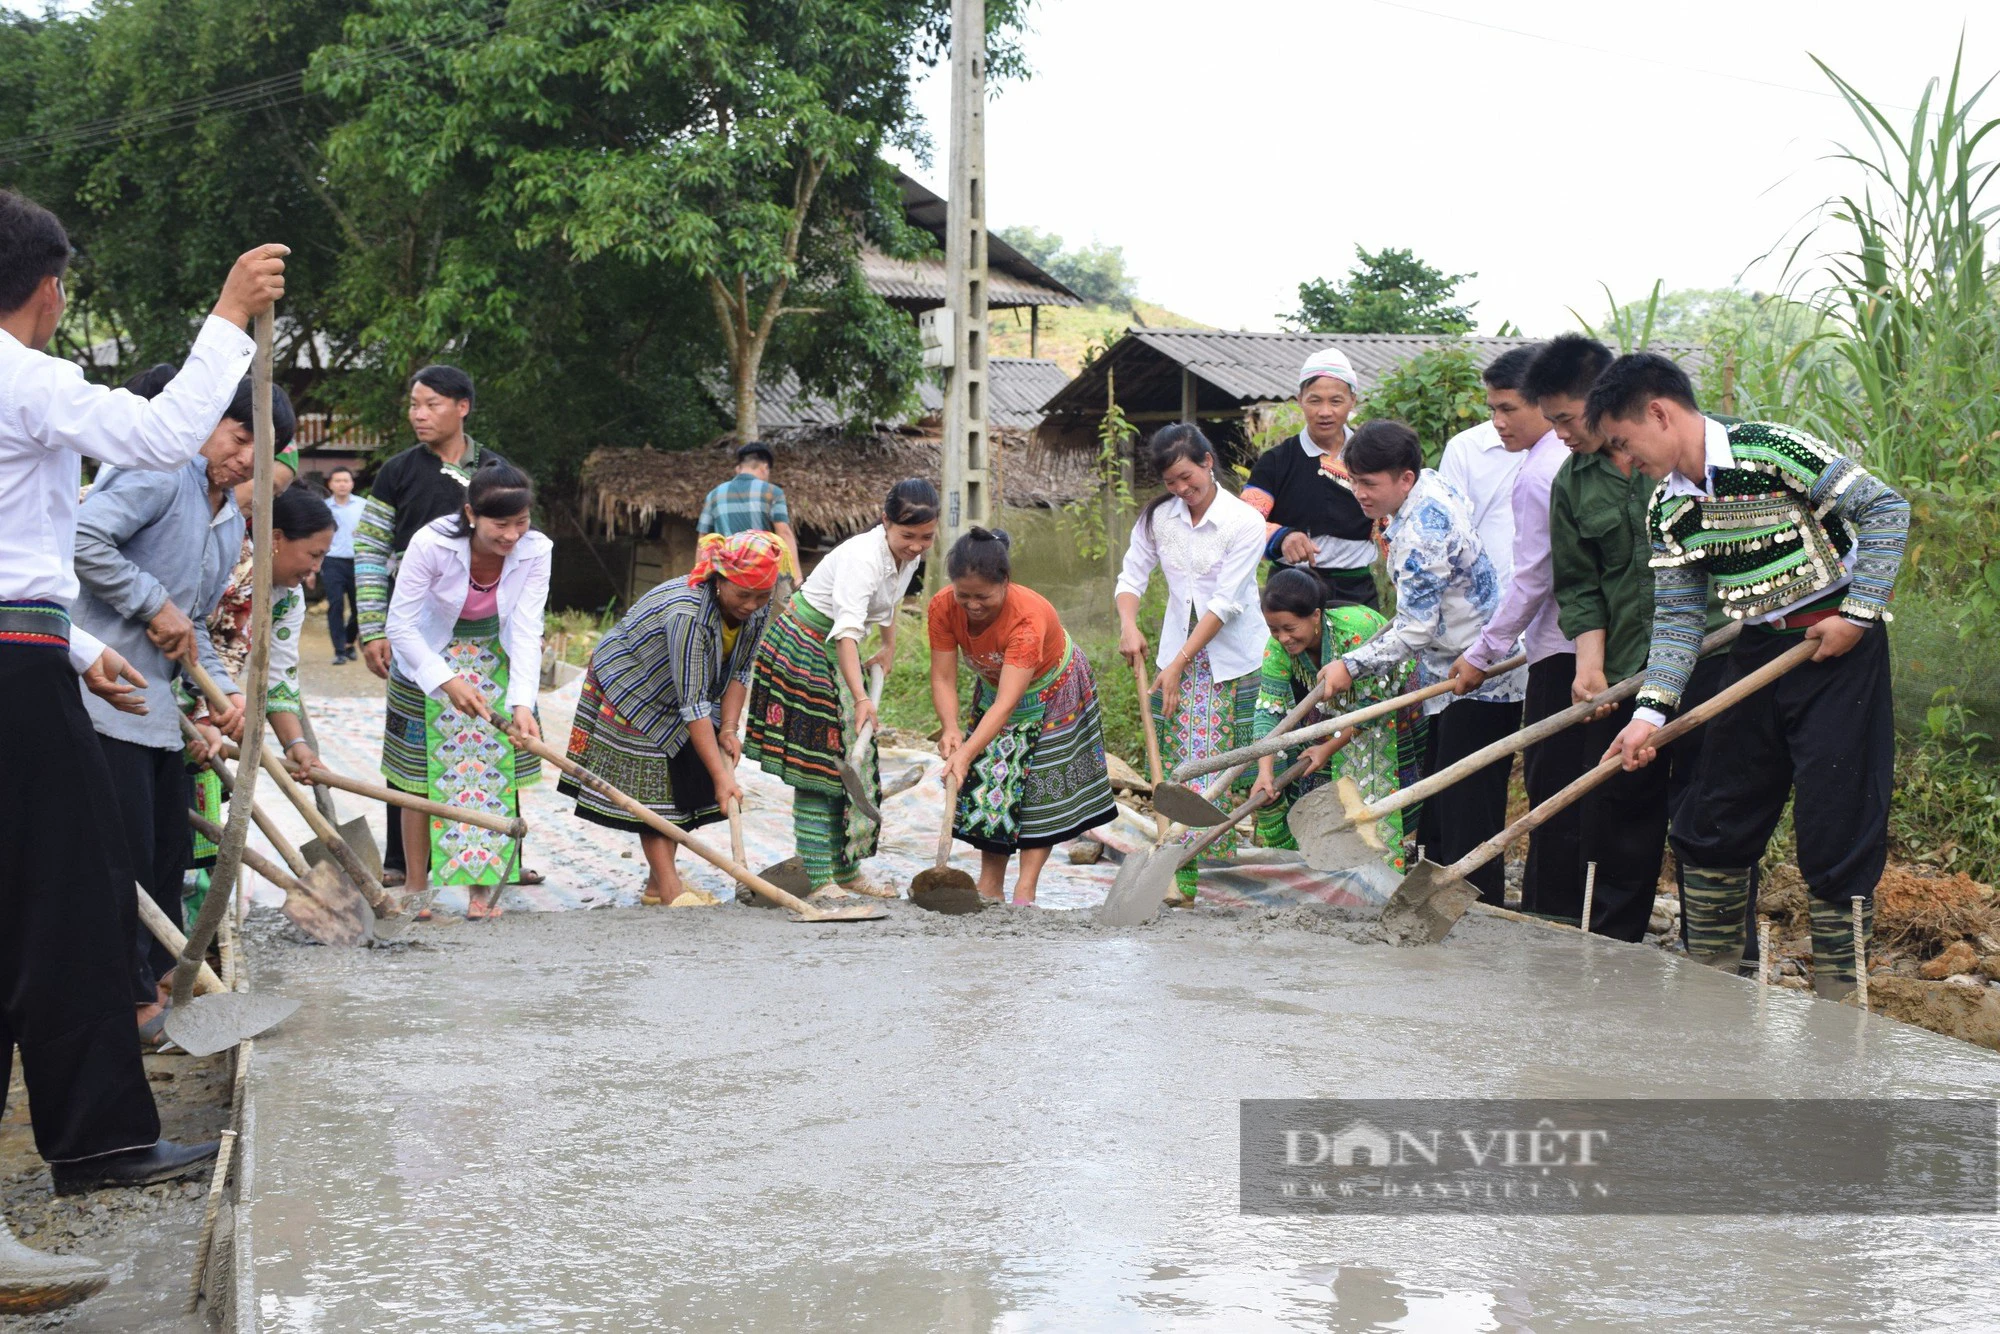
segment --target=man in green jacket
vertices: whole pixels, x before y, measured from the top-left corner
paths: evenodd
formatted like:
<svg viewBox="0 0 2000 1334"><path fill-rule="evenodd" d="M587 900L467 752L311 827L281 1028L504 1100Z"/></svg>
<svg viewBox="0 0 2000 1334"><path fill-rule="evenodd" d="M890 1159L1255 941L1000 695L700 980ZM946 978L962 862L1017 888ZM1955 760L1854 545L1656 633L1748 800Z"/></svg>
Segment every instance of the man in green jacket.
<svg viewBox="0 0 2000 1334"><path fill-rule="evenodd" d="M1526 372L1524 389L1572 453L1558 472L1551 493L1551 548L1561 632L1577 645L1573 699L1580 702L1645 669L1651 639L1654 599L1647 511L1656 484L1623 455L1608 452L1585 424L1584 408L1590 389L1614 356L1602 343L1575 333L1550 340ZM1643 938L1651 912L1671 815L1692 779L1702 752L1702 729L1665 749L1660 763L1611 778L1586 800L1585 858L1597 864L1592 931L1633 942ZM1591 755L1600 755L1633 715L1630 699L1585 724ZM1699 660L1682 707L1697 705L1716 691L1727 654L1717 653ZM1709 631L1727 622L1718 603L1710 600ZM1755 960L1753 932L1747 957Z"/></svg>

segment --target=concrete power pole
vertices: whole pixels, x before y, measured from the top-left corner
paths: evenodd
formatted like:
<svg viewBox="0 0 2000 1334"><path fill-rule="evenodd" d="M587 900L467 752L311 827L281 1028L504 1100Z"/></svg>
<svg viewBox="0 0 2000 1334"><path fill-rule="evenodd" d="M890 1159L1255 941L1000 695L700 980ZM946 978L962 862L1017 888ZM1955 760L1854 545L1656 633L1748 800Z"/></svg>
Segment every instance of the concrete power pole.
<svg viewBox="0 0 2000 1334"><path fill-rule="evenodd" d="M952 37L952 108L946 256L952 351L945 400L942 472L944 488L939 557L970 525L988 525L997 502L990 484L998 479L989 459L988 410L987 244L983 122L986 65L984 0L953 0Z"/></svg>

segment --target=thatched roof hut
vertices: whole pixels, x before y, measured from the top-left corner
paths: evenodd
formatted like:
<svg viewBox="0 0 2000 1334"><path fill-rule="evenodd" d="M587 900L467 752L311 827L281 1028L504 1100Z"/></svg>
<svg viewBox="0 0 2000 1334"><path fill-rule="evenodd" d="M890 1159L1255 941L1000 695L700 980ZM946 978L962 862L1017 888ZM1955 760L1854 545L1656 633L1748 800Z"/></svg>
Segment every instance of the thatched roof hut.
<svg viewBox="0 0 2000 1334"><path fill-rule="evenodd" d="M777 458L772 479L785 490L790 515L807 559L878 522L884 497L895 482L909 476L940 476L939 435L918 427L882 428L863 438L846 437L835 427L805 425L768 430L761 437ZM646 448L599 448L586 459L580 476L582 511L609 538L630 540L629 588L637 594L693 560L694 524L709 490L733 474L733 439L727 437L704 449L663 452ZM1091 453L1037 446L1025 430L1000 429L992 435L1001 448L1000 472L1009 505L1054 506L1096 489Z"/></svg>

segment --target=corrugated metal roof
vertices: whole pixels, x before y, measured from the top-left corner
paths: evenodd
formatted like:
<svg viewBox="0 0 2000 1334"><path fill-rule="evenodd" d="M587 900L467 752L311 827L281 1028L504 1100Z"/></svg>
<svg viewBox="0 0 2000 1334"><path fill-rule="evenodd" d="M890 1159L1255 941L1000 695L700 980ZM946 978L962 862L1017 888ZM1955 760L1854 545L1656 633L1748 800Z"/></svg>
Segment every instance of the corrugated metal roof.
<svg viewBox="0 0 2000 1334"><path fill-rule="evenodd" d="M871 291L891 302L941 307L947 300L947 269L943 256L929 256L915 260L899 260L868 248L861 255L862 272ZM988 306L993 309L1032 306L1078 306L1082 302L1052 278L1035 282L1003 269L989 257Z"/></svg>
<svg viewBox="0 0 2000 1334"><path fill-rule="evenodd" d="M995 357L989 360L988 377L989 424L994 427L1031 430L1042 421L1042 405L1069 381L1059 364L1045 359ZM759 384L758 413L760 429L838 425L841 416L831 405L801 392L796 376L788 368L774 381ZM943 392L933 377L927 376L918 382L919 418L943 412ZM707 386L711 397L727 412L733 401L726 382L719 379Z"/></svg>
<svg viewBox="0 0 2000 1334"><path fill-rule="evenodd" d="M1083 304L1081 298L989 229L988 234L989 305L1014 304L1032 304L1074 306ZM902 194L907 222L931 232L941 250L945 244L948 216L948 201L901 171L896 175ZM1051 292L1050 298L1033 301L1001 302L997 295L1004 274L1020 291ZM942 276L943 258L938 257L940 302L943 288Z"/></svg>
<svg viewBox="0 0 2000 1334"><path fill-rule="evenodd" d="M1133 328L1087 369L1043 404L1045 414L1097 415L1105 411L1105 376L1115 374L1119 404L1128 411L1178 410L1181 404L1180 371L1184 368L1196 376L1198 410L1208 412L1290 398L1296 394L1298 369L1310 354L1331 345L1345 352L1367 391L1389 370L1442 343L1461 342L1474 352L1482 367L1509 349L1541 343L1540 338L1380 334L1346 334ZM1690 365L1700 359L1700 350L1680 344L1653 348Z"/></svg>

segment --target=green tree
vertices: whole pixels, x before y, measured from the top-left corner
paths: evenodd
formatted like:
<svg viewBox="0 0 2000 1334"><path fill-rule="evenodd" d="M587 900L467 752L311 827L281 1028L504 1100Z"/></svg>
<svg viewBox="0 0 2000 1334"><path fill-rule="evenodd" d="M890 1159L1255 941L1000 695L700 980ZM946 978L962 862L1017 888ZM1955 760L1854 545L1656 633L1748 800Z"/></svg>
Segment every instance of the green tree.
<svg viewBox="0 0 2000 1334"><path fill-rule="evenodd" d="M1093 242L1073 250L1065 248L1062 236L1031 227L1019 227L996 231L996 235L1072 290L1088 304L1130 310L1137 297L1136 282L1128 272L1122 247Z"/></svg>
<svg viewBox="0 0 2000 1334"><path fill-rule="evenodd" d="M347 46L320 53L321 87L359 113L338 131L329 150L344 174L381 180L417 199L440 187L465 196L458 207L500 224L538 262L588 263L611 257L641 268L663 267L693 280L709 307L729 374L738 435L756 434L758 382L782 321L861 307L875 337L893 330L853 276L864 241L901 255L929 248L928 237L906 226L882 152L887 146L925 147L912 95L913 72L948 49L948 0L883 0L877 3L667 0L609 9L598 0L554 0L502 10L487 0L456 0L456 13L426 0L385 0L347 23ZM989 4L989 66L1003 77L1020 66L1005 38L1019 23L1012 3ZM435 43L471 24L499 26L494 38L440 51ZM910 383L876 373L875 396L897 401ZM907 350L888 364L897 375L915 367L913 330ZM501 261L484 252L453 258L476 267Z"/></svg>
<svg viewBox="0 0 2000 1334"><path fill-rule="evenodd" d="M1428 349L1388 371L1362 400L1356 416L1365 420L1398 419L1416 430L1427 461L1435 466L1449 437L1472 426L1487 416L1481 363L1470 346L1453 341Z"/></svg>
<svg viewBox="0 0 2000 1334"><path fill-rule="evenodd" d="M1299 331L1342 333L1463 334L1473 329L1472 305L1450 305L1459 285L1477 274L1447 275L1415 257L1412 251L1387 248L1372 253L1357 245L1358 262L1343 281L1316 279L1298 285L1299 309L1285 319Z"/></svg>

